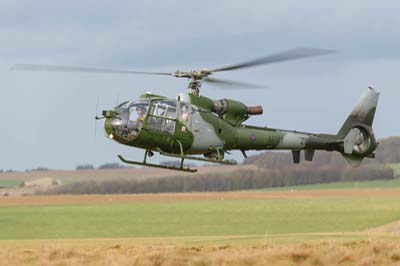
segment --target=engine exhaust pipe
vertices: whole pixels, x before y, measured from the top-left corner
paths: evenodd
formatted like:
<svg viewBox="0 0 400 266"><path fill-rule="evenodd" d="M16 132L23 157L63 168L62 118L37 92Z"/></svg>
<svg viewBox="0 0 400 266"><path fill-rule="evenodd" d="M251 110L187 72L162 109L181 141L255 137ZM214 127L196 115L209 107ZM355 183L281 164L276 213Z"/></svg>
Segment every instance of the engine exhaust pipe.
<svg viewBox="0 0 400 266"><path fill-rule="evenodd" d="M262 106L258 105L260 106L247 106L247 114L252 115L261 115L263 113L263 109Z"/></svg>

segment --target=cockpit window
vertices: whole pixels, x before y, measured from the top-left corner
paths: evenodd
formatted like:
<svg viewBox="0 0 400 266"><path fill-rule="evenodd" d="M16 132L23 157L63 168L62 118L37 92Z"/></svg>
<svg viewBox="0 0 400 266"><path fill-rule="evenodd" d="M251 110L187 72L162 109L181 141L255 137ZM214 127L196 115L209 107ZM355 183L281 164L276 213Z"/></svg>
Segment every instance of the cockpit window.
<svg viewBox="0 0 400 266"><path fill-rule="evenodd" d="M147 113L148 107L148 102L146 101L138 101L129 106L129 114L130 112L129 119L131 121L140 121L138 120L144 121L144 119Z"/></svg>
<svg viewBox="0 0 400 266"><path fill-rule="evenodd" d="M126 101L122 103L115 107L115 109L117 109L129 103L129 101Z"/></svg>
<svg viewBox="0 0 400 266"><path fill-rule="evenodd" d="M188 122L190 117L191 112L191 108L189 104L183 102L181 103L180 114L179 119L184 122Z"/></svg>
<svg viewBox="0 0 400 266"><path fill-rule="evenodd" d="M149 105L149 101L145 100L135 101L125 102L115 107L116 114L116 118L112 120L112 125L116 133L123 138L129 140L134 139L139 133L143 125L148 109Z"/></svg>
<svg viewBox="0 0 400 266"><path fill-rule="evenodd" d="M166 100L158 100L152 102L152 108L150 112L150 116L147 123L147 129L163 132L172 134L174 133L177 115L177 105L176 101Z"/></svg>
<svg viewBox="0 0 400 266"><path fill-rule="evenodd" d="M164 100L161 100L153 102L153 110L152 114L156 116L160 116L169 118L176 119L177 103L174 101Z"/></svg>

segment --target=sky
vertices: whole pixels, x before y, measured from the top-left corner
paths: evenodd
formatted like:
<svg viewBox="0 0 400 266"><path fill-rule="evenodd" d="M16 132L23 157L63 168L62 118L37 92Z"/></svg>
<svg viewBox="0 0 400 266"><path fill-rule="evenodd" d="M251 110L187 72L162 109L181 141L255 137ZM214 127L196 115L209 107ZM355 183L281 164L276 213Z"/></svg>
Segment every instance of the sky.
<svg viewBox="0 0 400 266"><path fill-rule="evenodd" d="M89 163L96 166L109 162L117 162L116 154L122 154L129 159L140 160L144 151L120 145L105 138L102 121L95 121L93 117L104 109L108 109L125 100L138 98L140 94L148 91L174 98L176 94L186 90L187 80L162 77L131 75L10 71L10 66L21 63L108 67L148 71L163 71L188 70L223 66L298 47L311 47L333 49L336 53L324 56L219 74L215 77L267 85L265 90L224 90L203 84L202 94L213 99L228 98L240 100L249 105L264 105L264 114L247 120L247 124L322 133L336 133L362 92L370 85L380 91L381 96L374 124L375 134L379 139L400 134L399 112L400 56L400 1L265 1L208 0L198 1L89 1L66 0L10 1L1 0L0 5L0 109L2 116L0 124L1 169L25 170L41 166L56 169L72 169L79 164ZM240 160L240 152L232 155Z"/></svg>

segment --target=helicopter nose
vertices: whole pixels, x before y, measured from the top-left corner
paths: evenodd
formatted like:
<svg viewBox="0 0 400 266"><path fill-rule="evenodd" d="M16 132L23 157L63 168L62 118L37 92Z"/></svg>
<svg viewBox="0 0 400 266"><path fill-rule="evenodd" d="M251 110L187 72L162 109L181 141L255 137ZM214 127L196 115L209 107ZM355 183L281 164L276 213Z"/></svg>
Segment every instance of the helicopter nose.
<svg viewBox="0 0 400 266"><path fill-rule="evenodd" d="M106 118L105 121L105 126L104 124L106 135L107 133L108 138L113 139L114 139L115 133L114 129L113 128L113 122L115 121L112 121L117 119L114 118Z"/></svg>
<svg viewBox="0 0 400 266"><path fill-rule="evenodd" d="M120 118L118 117L112 117L110 118L106 118L105 125L105 130L109 139L116 139L116 137L120 138L124 138L127 136L123 135L128 131L128 121Z"/></svg>

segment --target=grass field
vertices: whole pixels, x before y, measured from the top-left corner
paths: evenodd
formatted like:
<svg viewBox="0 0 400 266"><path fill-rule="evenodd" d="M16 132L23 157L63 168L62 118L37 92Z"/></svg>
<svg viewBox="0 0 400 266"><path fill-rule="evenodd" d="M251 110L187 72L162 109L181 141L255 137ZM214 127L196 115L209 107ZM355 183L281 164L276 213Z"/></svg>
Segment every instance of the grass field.
<svg viewBox="0 0 400 266"><path fill-rule="evenodd" d="M400 265L400 234L400 225L395 225L400 218L400 189L327 189L321 190L209 193L127 195L64 196L2 198L0 202L0 265L200 265L305 265L373 265ZM383 226L392 222L391 231L370 229Z"/></svg>
<svg viewBox="0 0 400 266"><path fill-rule="evenodd" d="M1 180L0 178L0 187L15 187L21 184L22 181L13 179L3 179Z"/></svg>
<svg viewBox="0 0 400 266"><path fill-rule="evenodd" d="M294 201L284 199L256 200L258 199L166 202L150 202L75 205L0 207L0 239L93 238L130 237L165 237L188 236L229 236L329 232L351 232L360 231L400 219L400 199L389 197L387 198L346 198L298 199Z"/></svg>
<svg viewBox="0 0 400 266"><path fill-rule="evenodd" d="M320 184L304 185L295 186L279 187L263 189L257 191L279 191L302 190L309 190L332 189L356 189L360 188L377 189L391 189L400 188L400 177L392 180L378 180L370 181L348 182L340 182Z"/></svg>
<svg viewBox="0 0 400 266"><path fill-rule="evenodd" d="M392 164L389 164L390 167L393 168L395 176L396 176L400 177L400 163L396 163Z"/></svg>

